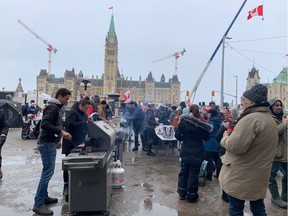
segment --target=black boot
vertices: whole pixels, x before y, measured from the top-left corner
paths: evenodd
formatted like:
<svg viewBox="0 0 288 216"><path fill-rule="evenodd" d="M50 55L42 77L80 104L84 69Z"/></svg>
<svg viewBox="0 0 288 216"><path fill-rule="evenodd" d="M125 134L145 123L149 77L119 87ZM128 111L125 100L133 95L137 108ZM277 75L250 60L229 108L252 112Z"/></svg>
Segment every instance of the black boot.
<svg viewBox="0 0 288 216"><path fill-rule="evenodd" d="M138 151L138 145L135 145L133 149L131 150L134 151Z"/></svg>
<svg viewBox="0 0 288 216"><path fill-rule="evenodd" d="M148 142L147 145L148 149L147 154L147 156L155 156L155 153L152 152L152 142Z"/></svg>
<svg viewBox="0 0 288 216"><path fill-rule="evenodd" d="M147 156L155 156L155 152L154 154L151 150L147 152Z"/></svg>

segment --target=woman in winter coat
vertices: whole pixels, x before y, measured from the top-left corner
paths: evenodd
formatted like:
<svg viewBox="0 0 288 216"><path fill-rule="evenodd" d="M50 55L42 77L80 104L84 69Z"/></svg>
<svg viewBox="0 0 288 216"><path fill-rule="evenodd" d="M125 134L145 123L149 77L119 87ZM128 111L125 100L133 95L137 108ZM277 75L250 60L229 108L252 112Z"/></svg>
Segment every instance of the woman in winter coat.
<svg viewBox="0 0 288 216"><path fill-rule="evenodd" d="M87 110L91 104L90 99L85 97L85 98L76 103L72 106L70 111L67 113L65 121L65 130L71 134L72 136L72 140L67 140L63 139L62 148L62 154L65 154L65 156L69 155L74 148L79 145L85 143L85 138L88 132L88 124L87 126L88 117L86 113ZM68 171L63 171L63 175L64 185L63 194L66 198L66 200L68 199L67 194L68 196Z"/></svg>
<svg viewBox="0 0 288 216"><path fill-rule="evenodd" d="M232 133L229 135L228 131L225 131L220 143L227 151L221 158L223 165L220 172L219 179L220 185L224 191L229 195L229 215L243 215L244 204L246 200L250 202L250 208L253 215L267 215L265 209L264 198L266 197L270 173L271 167L276 151L278 135L277 126L269 111L269 104L267 101L267 94L268 90L266 86L259 84L244 92L241 101L244 110L239 117Z"/></svg>
<svg viewBox="0 0 288 216"><path fill-rule="evenodd" d="M270 99L272 100L269 100L270 107L269 107L273 117L275 120L277 125L278 131L278 142L276 154L273 162L270 176L269 185L269 189L271 193L271 202L276 205L282 208L286 208L287 210L287 121L285 124L282 119L284 114L283 109L283 104L281 100L274 99ZM283 175L282 180L282 190L281 197L280 197L276 180L276 178L278 170L282 170Z"/></svg>
<svg viewBox="0 0 288 216"><path fill-rule="evenodd" d="M178 176L178 187L177 191L179 195L181 200L186 198L189 203L197 202L198 198L198 174L199 174L202 162L204 159L204 140L209 140L209 132L211 132L213 128L211 125L203 121L200 116L199 107L196 105L191 105L189 114L182 114L180 117L180 122L177 129L175 133L175 138L180 141L184 141L181 147L180 155L181 159L181 170Z"/></svg>

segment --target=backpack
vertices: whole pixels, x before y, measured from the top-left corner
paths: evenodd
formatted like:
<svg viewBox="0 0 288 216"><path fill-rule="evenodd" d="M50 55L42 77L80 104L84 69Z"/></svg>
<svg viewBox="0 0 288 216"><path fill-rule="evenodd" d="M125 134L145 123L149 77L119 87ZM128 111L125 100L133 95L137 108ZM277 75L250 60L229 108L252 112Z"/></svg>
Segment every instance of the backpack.
<svg viewBox="0 0 288 216"><path fill-rule="evenodd" d="M177 112L175 112L175 114L171 123L171 125L173 125L175 129L178 128L179 120L179 113Z"/></svg>

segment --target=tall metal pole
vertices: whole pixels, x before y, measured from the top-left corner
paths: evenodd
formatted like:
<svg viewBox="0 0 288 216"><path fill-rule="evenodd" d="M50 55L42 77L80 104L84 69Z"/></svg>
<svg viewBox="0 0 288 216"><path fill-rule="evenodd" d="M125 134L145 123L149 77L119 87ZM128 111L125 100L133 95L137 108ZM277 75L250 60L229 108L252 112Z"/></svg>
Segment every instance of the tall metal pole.
<svg viewBox="0 0 288 216"><path fill-rule="evenodd" d="M225 43L225 37L227 36L223 35L222 42L222 61L221 76L221 88L220 93L221 91L220 96L220 107L223 107L224 101L224 59Z"/></svg>
<svg viewBox="0 0 288 216"><path fill-rule="evenodd" d="M233 76L236 78L236 106L238 106L238 75Z"/></svg>
<svg viewBox="0 0 288 216"><path fill-rule="evenodd" d="M209 67L214 57L219 49L221 45L223 40L222 41L222 37L221 39L217 46L212 55L208 61L205 67L201 73L195 84L188 97L187 98L187 102L189 101L190 103L190 99L193 95L192 102L192 104L196 95L196 92L205 73ZM242 4L232 21L228 28L224 34L225 38L227 36L234 23L242 10L247 1L248 0L244 0Z"/></svg>

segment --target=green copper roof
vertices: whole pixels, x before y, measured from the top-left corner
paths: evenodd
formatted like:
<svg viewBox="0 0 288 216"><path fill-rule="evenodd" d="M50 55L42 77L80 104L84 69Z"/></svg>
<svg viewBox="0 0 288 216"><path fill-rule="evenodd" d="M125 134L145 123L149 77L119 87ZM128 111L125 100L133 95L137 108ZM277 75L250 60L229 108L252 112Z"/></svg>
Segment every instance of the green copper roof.
<svg viewBox="0 0 288 216"><path fill-rule="evenodd" d="M288 72L288 67L284 67L277 77L273 80L275 82L273 83L278 83L287 84L288 75L287 70Z"/></svg>
<svg viewBox="0 0 288 216"><path fill-rule="evenodd" d="M112 15L111 18L109 29L108 36L116 36L115 28L114 21L114 15Z"/></svg>

